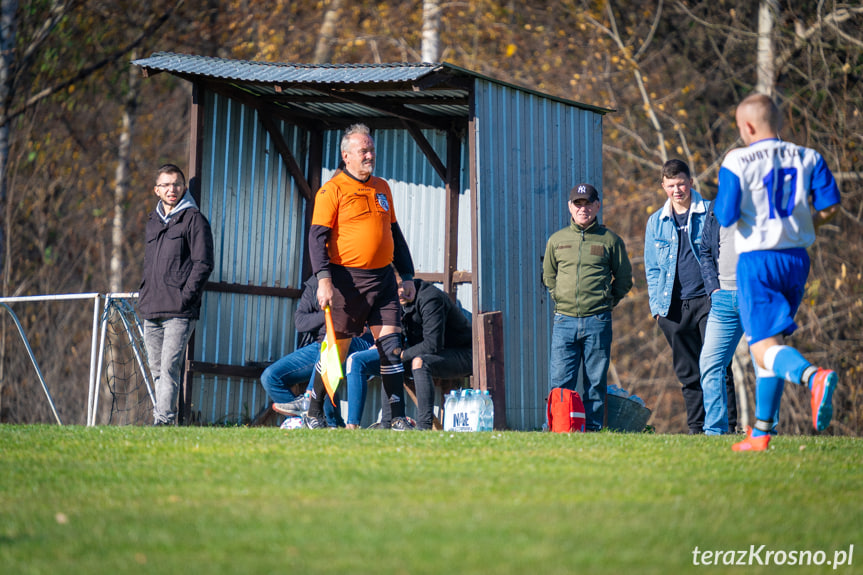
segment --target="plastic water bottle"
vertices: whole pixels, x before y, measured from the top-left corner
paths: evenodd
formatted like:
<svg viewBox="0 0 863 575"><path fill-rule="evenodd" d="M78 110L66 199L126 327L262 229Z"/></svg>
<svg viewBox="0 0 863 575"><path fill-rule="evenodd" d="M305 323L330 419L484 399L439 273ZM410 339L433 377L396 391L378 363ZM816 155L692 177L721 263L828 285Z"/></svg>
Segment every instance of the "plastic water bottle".
<svg viewBox="0 0 863 575"><path fill-rule="evenodd" d="M482 391L478 390L474 390L474 400L476 405L477 417L475 429L477 431L484 431L484 417L485 405L483 397Z"/></svg>
<svg viewBox="0 0 863 575"><path fill-rule="evenodd" d="M462 389L460 393L455 407L453 429L456 431L462 432L470 430L468 423L468 409L470 401L469 390L467 389Z"/></svg>
<svg viewBox="0 0 863 575"><path fill-rule="evenodd" d="M483 390L481 395L482 403L482 407L480 413L480 431L492 431L493 429L494 406L488 390Z"/></svg>
<svg viewBox="0 0 863 575"><path fill-rule="evenodd" d="M469 394L470 400L468 408L468 419L469 431L480 431L481 419L483 404L482 396L480 390L471 389Z"/></svg>
<svg viewBox="0 0 863 575"><path fill-rule="evenodd" d="M452 431L454 427L453 423L454 421L454 415L458 401L458 390L453 390L448 394L446 395L444 405L444 431Z"/></svg>

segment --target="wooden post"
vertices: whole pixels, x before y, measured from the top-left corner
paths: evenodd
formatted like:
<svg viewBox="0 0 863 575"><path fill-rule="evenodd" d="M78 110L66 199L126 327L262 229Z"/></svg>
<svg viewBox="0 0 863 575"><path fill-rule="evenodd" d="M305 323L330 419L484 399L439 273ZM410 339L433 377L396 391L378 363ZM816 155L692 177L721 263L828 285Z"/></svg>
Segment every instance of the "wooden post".
<svg viewBox="0 0 863 575"><path fill-rule="evenodd" d="M189 192L200 207L201 203L201 180L203 156L204 134L204 90L199 83L194 83L191 102L191 113L190 140L192 144L189 151ZM178 425L190 425L192 421L192 387L193 383L190 366L195 353L194 331L190 337L186 350L185 365L181 378L181 382L178 397L178 410L177 421Z"/></svg>
<svg viewBox="0 0 863 575"><path fill-rule="evenodd" d="M481 357L475 358L474 365L479 367L477 386L481 390L488 390L491 394L494 406L494 430L501 430L506 429L506 408L504 351L503 334L503 318L501 310L479 314L478 321L479 325L478 342Z"/></svg>

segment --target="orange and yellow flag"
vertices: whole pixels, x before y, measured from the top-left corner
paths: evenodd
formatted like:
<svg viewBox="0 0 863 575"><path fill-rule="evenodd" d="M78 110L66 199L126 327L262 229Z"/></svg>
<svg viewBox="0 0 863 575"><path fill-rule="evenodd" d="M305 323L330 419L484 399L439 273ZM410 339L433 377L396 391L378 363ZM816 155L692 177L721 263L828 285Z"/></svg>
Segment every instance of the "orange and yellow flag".
<svg viewBox="0 0 863 575"><path fill-rule="evenodd" d="M325 316L326 334L325 340L321 344L320 356L321 362L321 373L324 384L328 394L335 405L335 393L341 380L344 376L337 342L330 309L328 305L324 309Z"/></svg>

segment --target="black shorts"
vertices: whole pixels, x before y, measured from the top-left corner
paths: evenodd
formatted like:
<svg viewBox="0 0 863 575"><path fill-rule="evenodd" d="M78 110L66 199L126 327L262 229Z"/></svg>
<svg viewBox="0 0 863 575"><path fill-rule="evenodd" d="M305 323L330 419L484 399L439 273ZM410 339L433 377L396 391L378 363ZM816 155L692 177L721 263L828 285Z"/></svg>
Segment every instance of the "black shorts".
<svg viewBox="0 0 863 575"><path fill-rule="evenodd" d="M370 270L330 265L334 290L331 308L334 327L337 337L341 339L360 336L366 326L401 326L401 309L398 299L398 287L394 271L391 266Z"/></svg>

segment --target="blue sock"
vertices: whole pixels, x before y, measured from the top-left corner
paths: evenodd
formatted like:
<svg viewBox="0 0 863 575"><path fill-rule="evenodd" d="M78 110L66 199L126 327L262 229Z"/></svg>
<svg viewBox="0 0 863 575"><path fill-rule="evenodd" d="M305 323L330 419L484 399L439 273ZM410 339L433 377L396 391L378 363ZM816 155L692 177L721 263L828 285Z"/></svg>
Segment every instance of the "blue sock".
<svg viewBox="0 0 863 575"><path fill-rule="evenodd" d="M779 348L774 354L772 365L767 365L766 368L772 370L776 375L796 384L806 384L802 380L804 372L811 364L795 348L788 346L775 346ZM765 361L767 361L767 354L765 354Z"/></svg>
<svg viewBox="0 0 863 575"><path fill-rule="evenodd" d="M756 404L755 413L756 419L764 421L772 421L774 416L778 413L782 395L784 388L784 380L778 376L761 376L756 378ZM756 437L768 434L770 432L752 428L752 436Z"/></svg>

